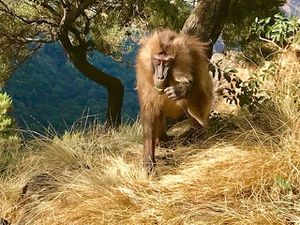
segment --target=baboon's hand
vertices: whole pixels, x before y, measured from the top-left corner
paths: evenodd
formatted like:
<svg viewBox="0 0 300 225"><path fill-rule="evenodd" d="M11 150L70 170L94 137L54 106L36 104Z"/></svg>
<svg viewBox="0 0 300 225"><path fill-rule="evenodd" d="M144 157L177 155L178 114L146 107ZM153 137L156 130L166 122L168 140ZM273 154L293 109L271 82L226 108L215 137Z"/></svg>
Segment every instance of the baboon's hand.
<svg viewBox="0 0 300 225"><path fill-rule="evenodd" d="M175 101L175 100L179 100L179 96L180 98L178 90L176 90L175 86L169 86L171 87L167 87L164 91L168 98Z"/></svg>
<svg viewBox="0 0 300 225"><path fill-rule="evenodd" d="M190 83L181 83L183 84L178 84L173 86L167 87L164 91L168 98L174 101L182 99L187 97L190 93L191 87Z"/></svg>

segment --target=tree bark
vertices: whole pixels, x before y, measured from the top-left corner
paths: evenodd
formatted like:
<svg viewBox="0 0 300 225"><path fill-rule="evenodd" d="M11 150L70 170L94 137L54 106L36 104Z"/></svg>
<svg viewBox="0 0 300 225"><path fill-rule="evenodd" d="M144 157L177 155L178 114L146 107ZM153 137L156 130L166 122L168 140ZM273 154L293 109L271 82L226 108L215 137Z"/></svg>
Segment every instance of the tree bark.
<svg viewBox="0 0 300 225"><path fill-rule="evenodd" d="M228 14L230 4L230 0L200 0L196 7L194 9L191 14L186 21L183 27L181 32L186 34L193 35L197 36L201 41L206 42L210 42L209 47L207 54L208 58L211 58L212 54L213 45L218 38L224 26L225 20Z"/></svg>

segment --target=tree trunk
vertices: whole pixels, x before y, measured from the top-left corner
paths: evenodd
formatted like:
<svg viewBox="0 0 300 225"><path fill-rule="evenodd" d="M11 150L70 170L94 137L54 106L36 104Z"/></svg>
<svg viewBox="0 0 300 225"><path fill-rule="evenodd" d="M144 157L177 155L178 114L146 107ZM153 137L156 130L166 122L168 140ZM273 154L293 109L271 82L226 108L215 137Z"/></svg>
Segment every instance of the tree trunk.
<svg viewBox="0 0 300 225"><path fill-rule="evenodd" d="M78 53L73 54L70 58L76 68L84 75L98 84L105 87L107 89L108 97L107 113L107 117L106 126L113 128L117 128L121 123L121 114L124 92L124 87L120 79L114 77L106 74L91 64L87 61L85 56L83 56Z"/></svg>
<svg viewBox="0 0 300 225"><path fill-rule="evenodd" d="M68 29L61 29L61 32L59 38L64 48L70 59L74 65L82 74L95 82L100 85L105 87L107 89L108 97L107 111L106 126L109 128L117 128L121 123L121 114L124 92L124 87L121 81L117 78L109 75L100 70L87 61L87 55L86 46L80 46L74 47L71 43L68 36Z"/></svg>
<svg viewBox="0 0 300 225"><path fill-rule="evenodd" d="M186 34L193 35L197 36L200 40L206 42L210 42L210 46L207 54L208 58L211 58L212 54L213 45L218 38L224 26L224 23L229 11L230 0L200 0L199 2L186 21L183 27L181 32Z"/></svg>

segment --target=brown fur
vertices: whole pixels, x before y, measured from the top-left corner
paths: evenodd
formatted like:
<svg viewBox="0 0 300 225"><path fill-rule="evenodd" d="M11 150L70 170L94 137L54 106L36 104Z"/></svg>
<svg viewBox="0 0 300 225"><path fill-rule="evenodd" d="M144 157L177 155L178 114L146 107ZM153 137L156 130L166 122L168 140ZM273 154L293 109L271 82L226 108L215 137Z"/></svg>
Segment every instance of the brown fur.
<svg viewBox="0 0 300 225"><path fill-rule="evenodd" d="M201 43L196 37L180 34L170 30L156 31L150 36L144 40L136 59L137 91L138 91L144 137L144 163L148 170L153 170L155 163L155 148L156 140L160 138L165 133L164 129L165 117L171 117L176 118L184 114L186 114L194 118L203 126L205 126L211 109L212 99L212 81L208 73L208 60L205 55L205 44ZM162 51L164 51L169 55L175 58L175 62L169 86L183 83L186 84L191 84L191 93L188 97L175 101L169 99L165 93L161 94L154 88L153 75L152 57Z"/></svg>

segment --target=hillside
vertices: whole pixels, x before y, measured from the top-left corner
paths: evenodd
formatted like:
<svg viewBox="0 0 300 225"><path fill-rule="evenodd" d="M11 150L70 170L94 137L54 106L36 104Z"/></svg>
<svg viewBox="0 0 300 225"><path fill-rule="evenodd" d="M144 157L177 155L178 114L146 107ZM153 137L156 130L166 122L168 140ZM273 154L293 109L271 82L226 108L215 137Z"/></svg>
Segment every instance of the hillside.
<svg viewBox="0 0 300 225"><path fill-rule="evenodd" d="M106 117L106 105L107 98L105 89L89 80L77 71L67 58L60 44L57 43L53 44L47 44L37 52L16 71L7 83L5 89L13 99L14 108L13 114L17 121L19 127L23 129L29 129L43 133L46 128L50 127L57 132L62 133L66 130L71 129L72 125L79 119L88 115L90 121L96 120L103 122ZM134 63L133 64L135 52L132 52L124 56L124 63L114 61L111 57L107 57L97 53L95 53L90 57L94 64L105 72L121 79L125 87L124 105L123 112L125 122L129 118L133 119L136 118L138 110L137 98L135 90Z"/></svg>
<svg viewBox="0 0 300 225"><path fill-rule="evenodd" d="M141 163L142 135L140 124L125 125L118 131L105 133L99 125L86 130L67 133L61 137L39 138L30 141L18 148L6 151L1 159L8 161L0 177L0 216L15 224L162 224L256 224L260 225L275 224L299 224L300 172L300 124L299 61L293 49L287 49L273 62L276 67L276 76L269 80L266 86L271 97L259 110L251 113L236 107L232 112L220 112L220 116L211 118L207 133L193 140L192 144L184 145L179 138L174 149L159 148L157 154L158 162L156 175L147 177ZM254 69L259 72L263 67Z"/></svg>

